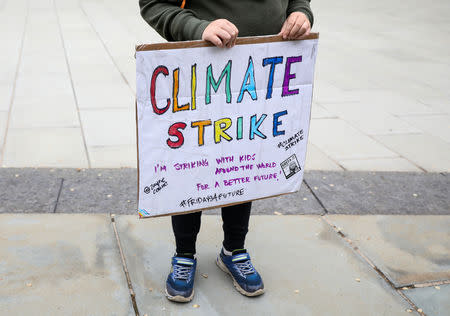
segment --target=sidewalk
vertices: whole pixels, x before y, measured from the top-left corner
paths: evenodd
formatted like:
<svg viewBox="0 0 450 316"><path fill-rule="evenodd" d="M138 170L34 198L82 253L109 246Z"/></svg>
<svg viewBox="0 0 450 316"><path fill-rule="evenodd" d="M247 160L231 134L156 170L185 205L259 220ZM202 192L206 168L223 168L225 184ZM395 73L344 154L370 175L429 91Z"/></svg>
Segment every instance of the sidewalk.
<svg viewBox="0 0 450 316"><path fill-rule="evenodd" d="M351 1L313 0L311 4L316 17L314 31L321 32L305 176L300 193L255 202L247 246L268 290L262 297L250 299L236 293L229 278L215 266L214 260L221 243L221 222L218 209L205 213L198 245L199 264L194 302L185 305L171 303L164 298L163 288L174 246L169 217L139 221L136 214L135 68L134 47L136 43L156 43L164 40L140 18L137 0L0 0L0 281L0 316L21 315L337 315L410 315L449 316L450 306L450 95L449 29L450 1L438 0L423 5L423 1Z"/></svg>
<svg viewBox="0 0 450 316"><path fill-rule="evenodd" d="M441 172L450 170L450 78L448 29L450 10L447 0L432 1L425 6L417 0L405 4L401 1L342 1L323 0L311 2L316 16L314 30L320 33L307 168L311 170L347 170ZM7 0L0 3L1 72L0 79L0 167L72 167L77 168L136 167L134 98L135 90L135 73L134 46L138 43L152 43L163 41L140 17L137 0L80 0Z"/></svg>
<svg viewBox="0 0 450 316"><path fill-rule="evenodd" d="M252 299L245 298L235 291L228 277L215 267L214 260L221 243L221 220L217 210L206 211L198 244L199 267L196 282L196 296L192 303L184 305L169 303L164 297L163 287L174 245L169 217L140 220L136 214L136 169L14 169L6 168L0 171L0 315L30 314L117 315L230 315L243 314L270 315L402 315L411 312L422 315L448 315L450 288L450 201L448 174L307 171L300 192L272 199L256 201L253 206L250 231L246 245L263 276L268 290L263 297ZM116 213L114 223L109 213ZM118 237L124 257L120 255Z"/></svg>
<svg viewBox="0 0 450 316"><path fill-rule="evenodd" d="M117 215L113 224L108 214L0 214L0 278L1 315L61 315L134 315L133 301L140 315L394 315L423 315L446 316L450 309L449 232L450 216L398 216L304 215L276 216L264 215L252 217L247 244L254 261L264 278L267 293L257 298L246 298L236 292L229 278L215 266L214 260L221 243L221 220L217 215L204 216L202 229L199 238L198 256L199 264L196 279L196 295L191 304L175 304L164 299L164 282L174 247L169 217L141 221L134 215ZM117 228L129 272L130 280L135 296L131 296L124 273L113 225Z"/></svg>

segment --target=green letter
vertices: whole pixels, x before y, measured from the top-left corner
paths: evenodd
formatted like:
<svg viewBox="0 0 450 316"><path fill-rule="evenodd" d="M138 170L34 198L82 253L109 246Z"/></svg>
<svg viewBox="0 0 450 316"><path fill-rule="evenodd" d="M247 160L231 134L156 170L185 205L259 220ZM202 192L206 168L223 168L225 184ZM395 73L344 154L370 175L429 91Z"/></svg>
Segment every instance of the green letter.
<svg viewBox="0 0 450 316"><path fill-rule="evenodd" d="M225 88L226 94L226 101L227 103L231 103L231 91L230 87L231 75L231 70L232 62L230 59L227 64L223 70L218 81L215 80L212 71L212 64L211 64L207 67L206 90L205 104L207 104L211 103L211 85L216 93L224 76L226 76L226 84Z"/></svg>

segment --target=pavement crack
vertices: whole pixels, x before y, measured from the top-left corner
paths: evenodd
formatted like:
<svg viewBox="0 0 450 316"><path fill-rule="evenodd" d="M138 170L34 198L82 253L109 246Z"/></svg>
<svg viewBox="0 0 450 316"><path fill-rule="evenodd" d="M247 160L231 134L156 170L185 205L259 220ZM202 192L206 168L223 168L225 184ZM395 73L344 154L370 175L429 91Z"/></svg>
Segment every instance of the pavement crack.
<svg viewBox="0 0 450 316"><path fill-rule="evenodd" d="M396 287L396 289L401 290L408 290L417 288L434 287L442 285L450 284L450 280L441 280L439 281L433 281L422 283L415 283Z"/></svg>
<svg viewBox="0 0 450 316"><path fill-rule="evenodd" d="M132 284L132 283L127 266L126 261L121 244L120 239L116 225L115 219L115 215L111 214L110 216L112 225L114 232L122 263L122 267L126 278L129 291L132 304L134 311L136 316L140 316L139 311L137 306L136 297Z"/></svg>
<svg viewBox="0 0 450 316"><path fill-rule="evenodd" d="M401 289L397 288L393 282L361 251L358 247L354 245L352 241L348 238L347 238L343 232L329 221L327 217L323 216L321 218L344 240L344 242L348 244L358 256L359 256L379 275L392 289L394 291L399 295L418 313L422 316L427 316L416 304L405 295Z"/></svg>
<svg viewBox="0 0 450 316"><path fill-rule="evenodd" d="M59 201L63 186L64 180L64 178L61 178L61 180L57 196L55 204L53 211L53 213L56 213L57 209L57 208Z"/></svg>
<svg viewBox="0 0 450 316"><path fill-rule="evenodd" d="M327 214L329 213L327 209L320 199L319 198L311 188L307 182L306 179L303 179L304 184L305 184L311 193L315 198L324 211L324 213L320 215L322 215L322 216Z"/></svg>
<svg viewBox="0 0 450 316"><path fill-rule="evenodd" d="M74 81L72 74L72 70L71 66L64 36L63 29L61 23L58 9L55 0L53 3L53 8L57 22L58 26L58 30L63 49L66 66L69 76L72 93L74 102L76 107L77 115L83 142L84 148L85 149L88 166L91 169L91 160L86 139L87 139L85 131L83 127L84 126L81 117L80 111L80 107Z"/></svg>
<svg viewBox="0 0 450 316"><path fill-rule="evenodd" d="M30 4L28 1L27 3L24 26L23 31L21 36L20 45L18 56L17 63L15 70L12 88L11 94L9 102L9 105L7 109L7 114L6 125L4 129L5 131L3 137L2 141L0 137L0 166L4 165L5 157L6 146L10 125L12 114L12 110L16 94L16 90L19 73L20 68L23 60L25 41L28 27L29 23L30 13Z"/></svg>

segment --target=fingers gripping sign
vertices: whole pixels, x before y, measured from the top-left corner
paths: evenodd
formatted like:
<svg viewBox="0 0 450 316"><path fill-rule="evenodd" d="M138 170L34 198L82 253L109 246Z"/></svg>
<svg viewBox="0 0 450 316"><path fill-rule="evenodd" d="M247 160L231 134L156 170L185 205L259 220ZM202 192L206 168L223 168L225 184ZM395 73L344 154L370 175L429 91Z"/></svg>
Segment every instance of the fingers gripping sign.
<svg viewBox="0 0 450 316"><path fill-rule="evenodd" d="M202 35L202 39L210 42L216 46L221 48L225 47L230 48L234 46L239 32L237 28L234 24L229 21L225 19L219 19L212 22L207 26Z"/></svg>
<svg viewBox="0 0 450 316"><path fill-rule="evenodd" d="M288 40L300 39L309 35L311 30L311 26L310 22L308 18L304 13L300 12L292 12L288 17L284 23L280 32L278 35L282 35L283 39L290 39Z"/></svg>

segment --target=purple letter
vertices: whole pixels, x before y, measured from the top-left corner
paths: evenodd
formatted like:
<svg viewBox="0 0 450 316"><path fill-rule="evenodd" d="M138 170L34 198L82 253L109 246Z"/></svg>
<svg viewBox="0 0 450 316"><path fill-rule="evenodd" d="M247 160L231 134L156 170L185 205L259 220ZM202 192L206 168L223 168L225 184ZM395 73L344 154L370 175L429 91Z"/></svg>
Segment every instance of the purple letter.
<svg viewBox="0 0 450 316"><path fill-rule="evenodd" d="M302 60L302 56L298 56L294 57L288 57L286 61L285 74L283 84L283 89L282 94L283 98L285 96L297 94L299 93L299 89L291 90L289 90L289 83L290 79L294 79L296 76L295 74L291 74L290 72L290 68L292 63L301 62Z"/></svg>

